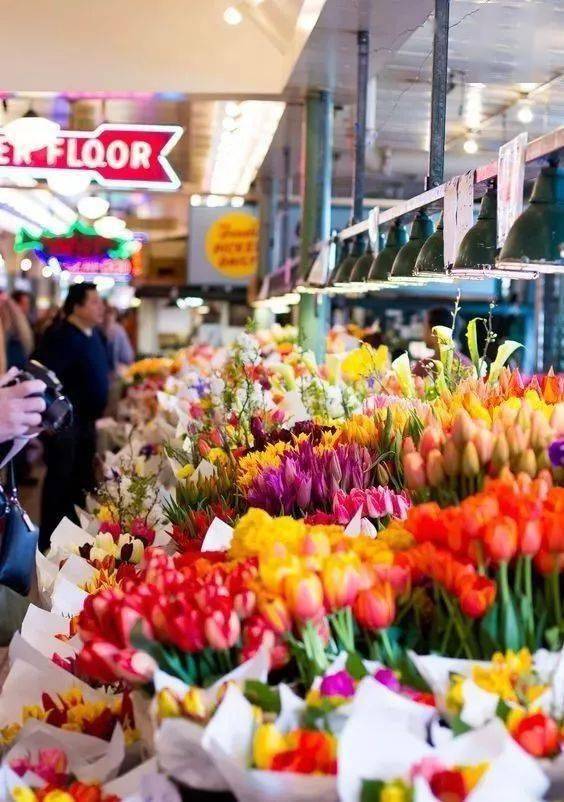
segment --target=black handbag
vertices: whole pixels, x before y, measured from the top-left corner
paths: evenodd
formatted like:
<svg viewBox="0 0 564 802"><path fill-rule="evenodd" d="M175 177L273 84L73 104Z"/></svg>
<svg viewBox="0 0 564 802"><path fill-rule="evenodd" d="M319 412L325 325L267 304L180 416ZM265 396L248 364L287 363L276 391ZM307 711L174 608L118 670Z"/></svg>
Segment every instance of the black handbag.
<svg viewBox="0 0 564 802"><path fill-rule="evenodd" d="M3 508L2 515L0 522L3 526L3 532L0 547L0 585L6 586L22 596L28 595L34 572L36 551L39 533L27 514L19 502L15 480L13 461L10 461L7 470L7 479L5 487L0 490L0 502Z"/></svg>

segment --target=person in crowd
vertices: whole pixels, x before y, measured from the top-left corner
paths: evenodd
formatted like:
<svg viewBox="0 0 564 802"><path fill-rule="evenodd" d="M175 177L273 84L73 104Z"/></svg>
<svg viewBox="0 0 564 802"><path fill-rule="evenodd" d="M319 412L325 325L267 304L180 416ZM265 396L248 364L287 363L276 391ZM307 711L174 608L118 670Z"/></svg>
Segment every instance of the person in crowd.
<svg viewBox="0 0 564 802"><path fill-rule="evenodd" d="M45 333L36 354L37 358L57 375L62 384L64 392L74 407L73 425L53 438L45 438L47 472L43 489L39 547L43 550L48 549L51 534L64 515L74 519L74 505L83 505L85 496L95 486L94 465L96 436L95 423L103 414L108 398L110 366L106 344L99 328L103 322L103 303L93 283L72 284L64 303L62 320L54 323Z"/></svg>
<svg viewBox="0 0 564 802"><path fill-rule="evenodd" d="M0 298L0 325L2 337L2 344L0 350L0 373L4 373L7 368L14 367L22 369L25 365L33 349L33 333L30 325L26 317L18 305L9 296L5 295Z"/></svg>
<svg viewBox="0 0 564 802"><path fill-rule="evenodd" d="M32 309L32 303L31 294L24 290L16 290L11 295L12 299L22 312L28 321L31 321Z"/></svg>
<svg viewBox="0 0 564 802"><path fill-rule="evenodd" d="M107 342L110 354L110 361L113 369L117 370L120 365L130 365L134 361L135 355L128 335L124 327L118 320L118 314L116 309L105 301L104 306L104 322L103 329Z"/></svg>
<svg viewBox="0 0 564 802"><path fill-rule="evenodd" d="M18 371L16 368L12 368L0 378L0 443L6 443L17 437L25 436L41 425L41 414L45 409L45 402L42 396L46 388L42 381L34 379L6 386L14 378Z"/></svg>

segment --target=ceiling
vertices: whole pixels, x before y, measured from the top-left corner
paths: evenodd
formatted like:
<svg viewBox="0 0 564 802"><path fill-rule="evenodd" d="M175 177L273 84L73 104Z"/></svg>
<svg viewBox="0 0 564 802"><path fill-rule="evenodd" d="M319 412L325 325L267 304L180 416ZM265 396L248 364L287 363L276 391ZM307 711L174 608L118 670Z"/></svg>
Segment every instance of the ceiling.
<svg viewBox="0 0 564 802"><path fill-rule="evenodd" d="M361 26L369 27L371 46L367 156L367 193L375 198L406 197L422 190L427 168L430 111L433 21L429 2L350 3L343 0L328 0L317 26L307 44L288 83L289 96L296 99L310 86L334 89L336 107L334 141L333 188L336 195L350 196L352 184L356 78L356 30ZM499 145L526 129L531 139L564 124L564 0L451 0L449 57L450 83L447 105L447 149L445 163L445 176L455 175L496 158ZM294 154L292 165L296 188L299 180L299 143L302 120L301 108L289 107L265 165L265 173L281 175L283 146L289 142ZM517 118L522 106L526 104L527 91L533 118L526 126ZM463 145L468 137L474 138L479 148L477 154L466 154Z"/></svg>

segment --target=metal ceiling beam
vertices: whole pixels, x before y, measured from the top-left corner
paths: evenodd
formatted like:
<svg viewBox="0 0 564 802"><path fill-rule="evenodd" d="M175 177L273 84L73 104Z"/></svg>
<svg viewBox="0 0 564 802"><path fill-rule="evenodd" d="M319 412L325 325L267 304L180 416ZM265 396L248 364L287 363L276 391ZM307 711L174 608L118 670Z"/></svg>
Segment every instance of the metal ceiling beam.
<svg viewBox="0 0 564 802"><path fill-rule="evenodd" d="M432 81L430 135L430 142L428 172L426 183L426 190L432 189L443 182L444 174L444 157L445 149L448 72L449 18L450 0L435 0L433 48Z"/></svg>

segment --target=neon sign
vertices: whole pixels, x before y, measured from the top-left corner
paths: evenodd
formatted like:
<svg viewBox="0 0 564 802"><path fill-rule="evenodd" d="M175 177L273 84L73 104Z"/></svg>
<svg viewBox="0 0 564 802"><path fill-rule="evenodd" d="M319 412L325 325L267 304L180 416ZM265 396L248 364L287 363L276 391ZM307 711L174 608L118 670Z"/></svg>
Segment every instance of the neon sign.
<svg viewBox="0 0 564 802"><path fill-rule="evenodd" d="M62 235L56 235L44 230L39 236L30 235L25 229L20 230L15 238L14 249L16 253L23 253L31 251L44 263L49 263L49 259L56 259L63 269L70 269L69 265L75 265L83 261L91 263L115 259L119 260L128 259L139 249L139 240L116 237L110 238L102 237L90 226L78 220Z"/></svg>
<svg viewBox="0 0 564 802"><path fill-rule="evenodd" d="M61 131L55 141L44 148L32 152L12 146L0 132L0 171L4 174L17 173L30 175L35 178L46 178L60 170L85 173L102 186L125 189L132 188L143 188L157 190L172 190L180 187L180 180L166 158L183 133L183 129L177 126L102 124L93 132L73 131Z"/></svg>

